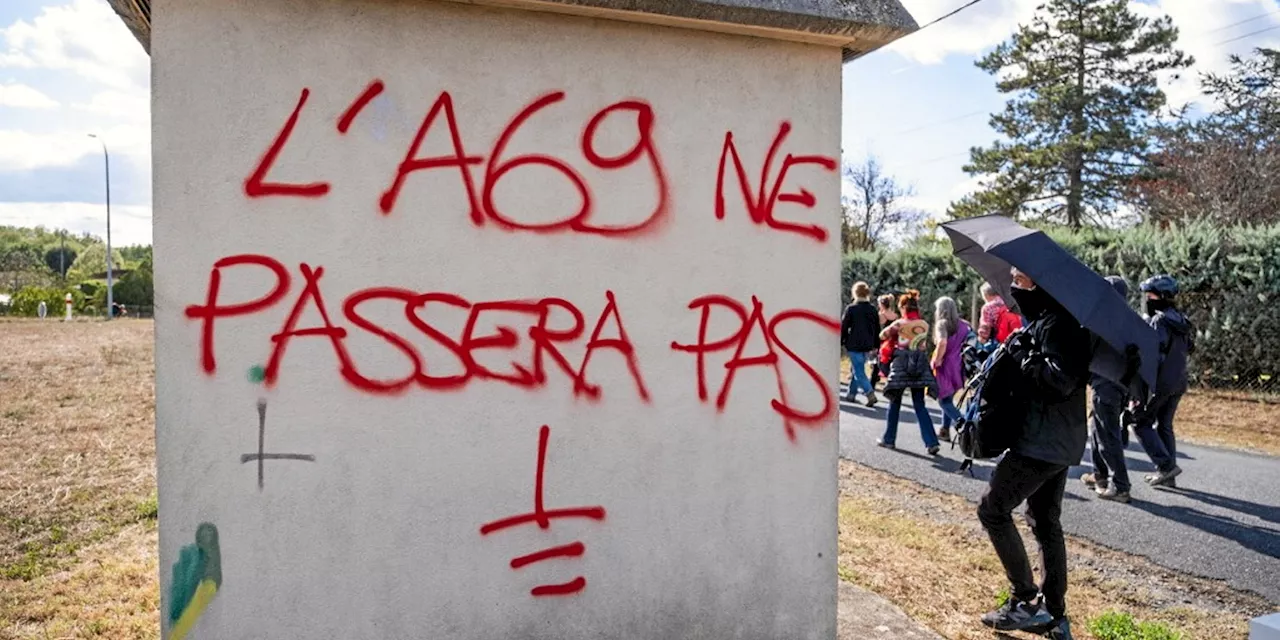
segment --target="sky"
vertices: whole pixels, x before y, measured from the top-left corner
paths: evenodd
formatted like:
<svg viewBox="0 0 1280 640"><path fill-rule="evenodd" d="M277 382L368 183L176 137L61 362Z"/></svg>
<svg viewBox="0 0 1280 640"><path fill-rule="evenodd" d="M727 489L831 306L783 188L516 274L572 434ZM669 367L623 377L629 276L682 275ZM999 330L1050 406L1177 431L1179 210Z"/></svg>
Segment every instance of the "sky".
<svg viewBox="0 0 1280 640"><path fill-rule="evenodd" d="M113 245L150 244L151 178L149 115L149 58L104 0L0 0L0 224L64 228L74 233L105 234L104 173L101 139L110 149ZM987 118L1004 105L991 77L975 67L973 61L1012 34L1034 11L1036 0L983 0L957 15L843 66L843 155L846 162L861 162L869 153L877 156L890 174L916 191L911 204L939 217L950 202L973 190L976 181L961 171L969 149L994 140ZM1181 30L1180 47L1197 59L1193 69L1163 83L1174 105L1197 100L1197 73L1224 71L1230 53L1245 53L1259 46L1280 47L1280 0L1129 0L1142 15L1169 15ZM922 25L964 4L967 0L900 0Z"/></svg>

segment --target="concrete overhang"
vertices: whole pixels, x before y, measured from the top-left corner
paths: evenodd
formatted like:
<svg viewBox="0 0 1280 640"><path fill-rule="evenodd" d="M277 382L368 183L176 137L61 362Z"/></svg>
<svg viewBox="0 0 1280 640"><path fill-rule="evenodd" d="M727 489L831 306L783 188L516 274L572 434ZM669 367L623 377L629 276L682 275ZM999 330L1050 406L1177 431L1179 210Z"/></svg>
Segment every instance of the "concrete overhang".
<svg viewBox="0 0 1280 640"><path fill-rule="evenodd" d="M898 0L449 0L469 4L540 11L747 35L840 47L846 62L885 45L916 30L918 25ZM150 52L151 0L107 0L146 50Z"/></svg>

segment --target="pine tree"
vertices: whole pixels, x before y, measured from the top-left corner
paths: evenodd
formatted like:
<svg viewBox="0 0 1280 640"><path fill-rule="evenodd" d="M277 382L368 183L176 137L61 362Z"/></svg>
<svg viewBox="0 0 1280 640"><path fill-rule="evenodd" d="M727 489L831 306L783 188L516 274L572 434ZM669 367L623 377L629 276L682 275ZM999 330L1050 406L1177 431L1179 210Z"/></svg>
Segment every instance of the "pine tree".
<svg viewBox="0 0 1280 640"><path fill-rule="evenodd" d="M951 205L951 215L958 217L995 213L1011 216L1037 215L1078 227L1085 222L1105 223L1124 198L1132 177L1141 170L1148 148L1147 132L1167 100L1157 84L1157 72L1186 68L1193 60L1175 48L1177 31L1167 16L1154 20L1138 16L1129 9L1127 0L1051 0L1038 8L1032 22L975 64L997 78L996 89L1010 97L1003 112L991 115L990 125L1004 138L987 148L973 148L966 173L984 176L980 190Z"/></svg>

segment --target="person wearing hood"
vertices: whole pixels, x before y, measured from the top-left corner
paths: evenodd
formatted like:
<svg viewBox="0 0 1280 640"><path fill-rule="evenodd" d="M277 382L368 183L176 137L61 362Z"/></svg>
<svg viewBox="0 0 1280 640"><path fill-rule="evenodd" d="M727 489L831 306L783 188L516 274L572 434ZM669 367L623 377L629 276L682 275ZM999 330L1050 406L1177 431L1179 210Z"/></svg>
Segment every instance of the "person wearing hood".
<svg viewBox="0 0 1280 640"><path fill-rule="evenodd" d="M1101 499L1126 503L1130 502L1131 485L1125 460L1124 427L1121 422L1121 415L1127 403L1128 393L1125 386L1093 373L1089 382L1092 393L1092 412L1090 418L1090 441L1093 472L1084 474L1081 478ZM1105 278L1122 297L1128 297L1128 286L1125 280L1117 275Z"/></svg>
<svg viewBox="0 0 1280 640"><path fill-rule="evenodd" d="M1176 460L1176 441L1173 428L1173 422L1179 403L1188 386L1188 355L1194 352L1194 330L1192 324L1176 307L1176 297L1179 292L1178 282L1169 275L1162 274L1151 277L1139 286L1145 295L1144 310L1149 323L1159 333L1160 349L1160 360L1156 382L1152 396L1138 411L1135 431L1145 451L1157 468L1157 473L1146 477L1147 483L1153 486L1176 487L1176 478L1183 473Z"/></svg>
<svg viewBox="0 0 1280 640"><path fill-rule="evenodd" d="M1014 397L1020 400L1022 415L1018 438L997 464L977 510L979 518L990 539L1010 582L1010 598L1002 607L983 616L982 623L999 631L1024 631L1042 634L1055 640L1071 640L1070 625L1066 615L1067 553L1061 522L1062 503L1070 467L1082 459L1087 441L1086 390L1092 353L1092 335L1057 300L1025 274L1014 269L1012 298L1030 324L1009 339L1007 355L1019 368L1012 380ZM1011 514L1024 501L1027 506L1027 518L1041 551L1043 581L1037 586L1023 541Z"/></svg>

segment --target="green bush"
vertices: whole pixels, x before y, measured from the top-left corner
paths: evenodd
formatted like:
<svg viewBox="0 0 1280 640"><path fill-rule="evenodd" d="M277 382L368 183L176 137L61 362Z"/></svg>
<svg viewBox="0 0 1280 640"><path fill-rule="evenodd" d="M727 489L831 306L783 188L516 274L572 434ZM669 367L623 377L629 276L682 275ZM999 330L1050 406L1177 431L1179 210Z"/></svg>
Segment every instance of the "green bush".
<svg viewBox="0 0 1280 640"><path fill-rule="evenodd" d="M1272 308L1280 298L1280 226L1227 228L1205 224L1166 228L1140 227L1123 230L1049 230L1049 235L1101 275L1123 275L1130 283L1133 305L1139 303L1138 283L1156 273L1169 273L1178 279L1182 289L1179 304L1197 326L1197 354L1193 357L1192 376L1200 383L1212 386L1230 386L1272 391L1280 391L1280 327ZM949 243L925 243L892 253L857 253L846 255L843 267L845 301L852 282L865 279L879 293L919 289L926 304L942 295L953 296L967 312L980 277L950 253Z"/></svg>
<svg viewBox="0 0 1280 640"><path fill-rule="evenodd" d="M1099 640L1181 640L1183 636L1162 623L1138 622L1128 613L1108 612L1092 620L1089 625L1089 631Z"/></svg>
<svg viewBox="0 0 1280 640"><path fill-rule="evenodd" d="M79 290L39 287L25 287L13 295L9 312L13 315L34 317L38 315L38 306L40 301L45 301L49 317L57 318L64 316L64 297L69 290L72 295L74 308L79 309L85 302L85 297Z"/></svg>

